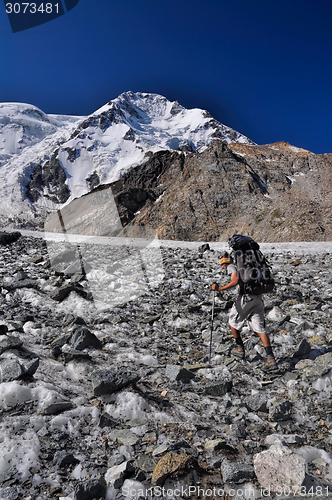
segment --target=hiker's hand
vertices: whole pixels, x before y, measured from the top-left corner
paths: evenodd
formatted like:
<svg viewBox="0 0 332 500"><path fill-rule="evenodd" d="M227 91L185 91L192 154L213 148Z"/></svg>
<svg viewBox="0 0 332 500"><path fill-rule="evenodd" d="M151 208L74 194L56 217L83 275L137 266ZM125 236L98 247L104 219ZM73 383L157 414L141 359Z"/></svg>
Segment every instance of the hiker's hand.
<svg viewBox="0 0 332 500"><path fill-rule="evenodd" d="M212 290L215 291L219 291L219 287L218 284L214 283L212 286Z"/></svg>

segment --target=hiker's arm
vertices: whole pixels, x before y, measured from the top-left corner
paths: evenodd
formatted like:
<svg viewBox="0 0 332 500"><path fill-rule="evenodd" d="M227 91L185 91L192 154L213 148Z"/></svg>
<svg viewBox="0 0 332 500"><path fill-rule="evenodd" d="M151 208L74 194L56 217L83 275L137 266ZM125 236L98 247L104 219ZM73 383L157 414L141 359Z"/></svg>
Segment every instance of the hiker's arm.
<svg viewBox="0 0 332 500"><path fill-rule="evenodd" d="M238 277L237 272L233 272L231 275L231 281L226 285L219 288L219 291L222 291L227 289L232 288L238 285Z"/></svg>

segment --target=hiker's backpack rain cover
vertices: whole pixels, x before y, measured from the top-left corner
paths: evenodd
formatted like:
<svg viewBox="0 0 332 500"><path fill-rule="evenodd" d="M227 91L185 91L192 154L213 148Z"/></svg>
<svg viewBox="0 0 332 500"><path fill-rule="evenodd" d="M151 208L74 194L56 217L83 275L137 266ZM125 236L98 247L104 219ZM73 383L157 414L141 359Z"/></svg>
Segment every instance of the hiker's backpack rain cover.
<svg viewBox="0 0 332 500"><path fill-rule="evenodd" d="M240 293L245 293L259 295L269 293L274 289L275 283L272 275L270 266L259 249L259 244L249 237L240 235L233 235L228 242L234 253L234 261L238 271L239 282L240 286Z"/></svg>

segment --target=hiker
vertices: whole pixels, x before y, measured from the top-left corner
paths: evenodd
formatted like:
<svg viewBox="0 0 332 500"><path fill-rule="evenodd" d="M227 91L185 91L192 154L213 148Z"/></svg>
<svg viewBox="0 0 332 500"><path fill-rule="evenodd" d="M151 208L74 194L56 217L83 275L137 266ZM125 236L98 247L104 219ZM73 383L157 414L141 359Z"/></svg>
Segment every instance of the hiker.
<svg viewBox="0 0 332 500"><path fill-rule="evenodd" d="M246 321L251 329L260 337L266 352L267 357L264 369L269 370L277 368L277 364L273 354L269 338L266 333L264 315L264 305L261 296L257 295L243 293L241 290L241 282L238 276L238 271L231 256L226 251L220 259L221 268L226 270L227 274L231 276L231 281L224 286L220 287L216 284L212 284L212 290L217 291L222 291L230 289L239 285L240 289L239 293L231 309L229 316L229 322L230 328L235 339L236 345L232 352L236 356L242 359L245 357L245 353L243 341L241 337L241 331Z"/></svg>

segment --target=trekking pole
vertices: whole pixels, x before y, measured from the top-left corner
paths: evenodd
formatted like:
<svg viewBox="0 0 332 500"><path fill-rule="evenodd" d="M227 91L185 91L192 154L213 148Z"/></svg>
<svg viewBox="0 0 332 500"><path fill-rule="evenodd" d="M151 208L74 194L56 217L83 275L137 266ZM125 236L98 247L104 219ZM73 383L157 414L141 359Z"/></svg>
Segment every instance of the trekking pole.
<svg viewBox="0 0 332 500"><path fill-rule="evenodd" d="M212 343L213 326L214 316L215 296L215 291L213 290L212 308L211 319L211 331L210 340L209 357L209 364L211 364Z"/></svg>

